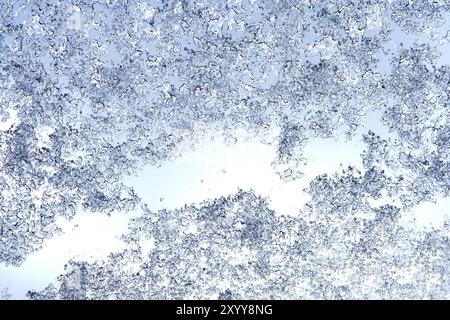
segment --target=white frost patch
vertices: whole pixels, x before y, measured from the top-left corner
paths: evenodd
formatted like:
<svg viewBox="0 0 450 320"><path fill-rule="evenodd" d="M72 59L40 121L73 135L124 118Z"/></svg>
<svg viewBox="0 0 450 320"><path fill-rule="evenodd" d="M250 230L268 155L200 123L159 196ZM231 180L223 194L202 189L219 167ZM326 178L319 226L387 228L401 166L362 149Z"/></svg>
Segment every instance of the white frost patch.
<svg viewBox="0 0 450 320"><path fill-rule="evenodd" d="M253 260L253 252L251 251L246 247L242 247L240 248L236 248L235 250L226 252L226 255L230 264L233 265L239 265L247 262Z"/></svg>
<svg viewBox="0 0 450 320"><path fill-rule="evenodd" d="M140 7L143 13L143 19L149 19L153 18L156 12L156 10L154 7L150 6L147 4L141 4Z"/></svg>
<svg viewBox="0 0 450 320"><path fill-rule="evenodd" d="M55 132L54 128L47 126L40 126L36 128L35 129L36 136L38 140L37 145L38 148L48 148L50 143L50 135Z"/></svg>
<svg viewBox="0 0 450 320"><path fill-rule="evenodd" d="M196 234L198 230L198 229L197 225L196 225L191 222L186 226L185 230L184 228L184 233L187 234Z"/></svg>
<svg viewBox="0 0 450 320"><path fill-rule="evenodd" d="M148 256L151 251L155 248L155 242L154 238L152 238L145 240L141 240L139 243L141 247L141 251L143 255L144 256Z"/></svg>
<svg viewBox="0 0 450 320"><path fill-rule="evenodd" d="M414 221L413 225L419 228L423 228L427 229L432 228L442 228L445 222L446 218L450 217L450 197L444 198L440 197L434 202L423 202L411 209L411 211L404 213L406 219L411 217Z"/></svg>
<svg viewBox="0 0 450 320"><path fill-rule="evenodd" d="M371 6L368 11L368 14L366 18L367 22L367 29L370 30L376 29L380 29L384 26L383 25L382 19L380 15L381 13L381 6L378 4Z"/></svg>
<svg viewBox="0 0 450 320"><path fill-rule="evenodd" d="M67 20L67 27L68 29L77 30L81 29L81 11L79 7L77 6L72 6L72 7L69 11L71 14Z"/></svg>
<svg viewBox="0 0 450 320"><path fill-rule="evenodd" d="M13 108L5 110L9 115L9 117L4 121L0 121L0 131L5 131L9 130L14 126L19 124L21 122L20 121L17 115L18 114L18 110L12 109Z"/></svg>

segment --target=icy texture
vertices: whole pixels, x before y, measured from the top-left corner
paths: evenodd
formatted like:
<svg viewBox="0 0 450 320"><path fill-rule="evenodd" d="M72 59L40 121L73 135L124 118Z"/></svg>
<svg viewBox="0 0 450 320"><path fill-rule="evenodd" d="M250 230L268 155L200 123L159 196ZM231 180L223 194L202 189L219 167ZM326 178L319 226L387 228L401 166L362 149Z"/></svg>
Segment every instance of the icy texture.
<svg viewBox="0 0 450 320"><path fill-rule="evenodd" d="M180 143L195 143L206 128L229 133L228 142L234 142L233 131L239 128L257 136L269 130L280 130L274 168L285 181L302 178L302 166L306 161L301 149L312 139L345 136L350 139L358 134L369 111L379 112L392 137L382 137L371 131L364 134L363 173L351 167L333 177L319 176L310 183L311 200L300 218L276 218L254 194L242 192L234 196L210 202L202 208L189 207L175 212L147 213L132 227L141 238L152 234L157 246L151 257L140 255L138 242L130 238L130 250L112 257L106 266L72 262L73 271L62 277L58 298L128 297L273 297L449 297L448 227L425 234L412 232L397 222L398 217L420 202L449 196L450 178L449 52L441 48L450 40L448 1L359 0L355 1L127 1L4 1L0 2L0 247L0 262L17 265L58 231L57 218L71 218L81 209L94 212L131 211L142 205L133 190L121 184L121 178L138 170L145 164L158 165L173 158ZM229 254L248 247L253 264L230 264ZM200 273L201 241L211 247L204 272ZM199 235L184 235L183 218L197 225ZM70 284L71 274L79 275L82 282L76 291ZM144 274L127 272L125 266L136 263ZM233 281L222 288L214 279ZM242 218L240 230L229 223ZM52 290L32 297L51 296ZM373 201L385 201L377 208ZM233 205L245 211L233 212Z"/></svg>
<svg viewBox="0 0 450 320"><path fill-rule="evenodd" d="M354 207L359 202L363 202L368 186L348 173L344 178L337 176L326 181L328 192L335 194L349 186L356 192L339 203L341 211L332 206L318 206L316 196L300 218L276 217L265 201L251 192L240 191L234 195L206 202L201 207L189 206L173 211L147 212L131 222L130 233L125 236L129 249L111 255L108 260L94 263L71 261L67 266L67 273L59 277L59 287L50 286L41 292L29 292L29 297L36 299L281 299L294 299L417 298L450 298L449 223L440 231L420 232L397 224L400 214L399 208L388 205L374 208ZM323 194L323 179L312 183L313 189Z"/></svg>

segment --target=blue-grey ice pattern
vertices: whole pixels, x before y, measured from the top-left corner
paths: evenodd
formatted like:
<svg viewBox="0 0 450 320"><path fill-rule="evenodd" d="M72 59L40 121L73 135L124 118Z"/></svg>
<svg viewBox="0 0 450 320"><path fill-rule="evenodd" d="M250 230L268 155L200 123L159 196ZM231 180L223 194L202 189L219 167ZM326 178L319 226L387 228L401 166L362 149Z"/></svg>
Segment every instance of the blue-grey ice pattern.
<svg viewBox="0 0 450 320"><path fill-rule="evenodd" d="M450 299L450 218L438 228L422 230L402 220L417 204L450 197L450 3L446 0L150 0L146 1L98 0L0 0L0 264L19 266L59 231L58 219L71 219L81 210L96 214L109 214L114 211L138 213L123 236L127 248L99 261L68 261L65 273L43 290L31 290L27 297L35 299ZM148 165L158 166L177 157L177 146L194 142L210 130L228 133L228 142L233 143L233 133L240 129L257 138L269 131L278 131L273 169L285 183L304 177L305 145L326 138L360 139L365 146L359 164L313 178L306 190L311 198L296 217L271 210L267 198L251 190L242 190L196 205L187 203L183 208L153 211L122 179ZM380 130L365 127L368 113L380 114ZM6 288L0 298L9 297Z"/></svg>

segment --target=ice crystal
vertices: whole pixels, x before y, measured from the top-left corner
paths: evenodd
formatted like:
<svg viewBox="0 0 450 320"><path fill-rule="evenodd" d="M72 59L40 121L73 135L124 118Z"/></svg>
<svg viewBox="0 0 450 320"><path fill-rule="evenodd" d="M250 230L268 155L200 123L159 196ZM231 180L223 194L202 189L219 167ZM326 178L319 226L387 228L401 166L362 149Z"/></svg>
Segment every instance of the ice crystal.
<svg viewBox="0 0 450 320"><path fill-rule="evenodd" d="M284 181L296 180L303 176L304 146L315 138L355 137L363 131L364 150L361 168L351 167L333 175L319 175L312 180L308 190L312 198L298 218L277 217L267 206L264 199L243 190L235 195L205 202L201 207L190 206L174 211L147 212L133 222L128 237L129 249L112 255L108 261L95 263L72 261L58 286L29 294L33 298L156 298L213 297L223 299L286 297L348 298L367 297L450 297L448 228L424 232L410 230L398 221L416 204L449 196L450 182L449 51L444 48L449 39L450 4L446 1L361 0L351 1L271 1L180 1L48 0L40 1L2 0L0 10L0 263L18 265L58 231L57 218L71 218L81 209L95 213L127 212L146 207L131 188L124 185L121 179L147 165L157 166L175 157L178 146L202 137L205 128L229 133L240 128L257 137L270 130L279 132L274 168ZM379 112L390 137L364 128L368 112ZM143 241L155 241L155 248L144 254L139 244ZM237 142L231 133L225 143Z"/></svg>
<svg viewBox="0 0 450 320"><path fill-rule="evenodd" d="M107 260L93 263L71 261L67 266L67 273L59 277L59 287L50 286L41 292L29 292L29 297L36 299L206 299L314 298L319 299L388 298L449 298L449 255L448 222L442 230L418 231L398 224L400 209L390 205L372 208L355 205L365 197L367 182L352 178L349 172L345 178L328 179L327 184L332 193L351 185L357 192L334 206L342 206L341 212L334 207L317 205L317 198L308 205L312 210L299 217L275 216L265 200L250 192L240 191L233 195L205 202L199 207L191 205L172 211L147 212L132 221L129 233L124 237L129 246L126 250L112 254ZM155 244L149 249L143 245L149 241ZM314 214L314 222L306 221Z"/></svg>

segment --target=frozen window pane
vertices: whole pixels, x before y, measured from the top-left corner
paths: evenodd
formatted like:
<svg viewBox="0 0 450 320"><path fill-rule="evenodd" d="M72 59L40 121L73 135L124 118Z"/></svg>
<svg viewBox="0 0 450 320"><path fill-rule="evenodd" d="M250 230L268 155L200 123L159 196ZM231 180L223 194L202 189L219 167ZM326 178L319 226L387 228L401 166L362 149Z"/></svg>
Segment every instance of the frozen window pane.
<svg viewBox="0 0 450 320"><path fill-rule="evenodd" d="M63 250L71 254L75 235L117 240L117 248L104 247L88 253L74 246L65 271L59 259L49 268L63 274L47 288L30 286L29 298L97 299L178 298L246 299L251 298L450 298L448 198L450 187L450 114L449 110L450 38L450 7L447 1L214 1L79 1L38 1L6 0L0 2L0 261L0 288L9 287L0 297L18 297L19 284L12 275L26 274L33 262Z"/></svg>

